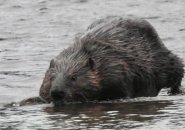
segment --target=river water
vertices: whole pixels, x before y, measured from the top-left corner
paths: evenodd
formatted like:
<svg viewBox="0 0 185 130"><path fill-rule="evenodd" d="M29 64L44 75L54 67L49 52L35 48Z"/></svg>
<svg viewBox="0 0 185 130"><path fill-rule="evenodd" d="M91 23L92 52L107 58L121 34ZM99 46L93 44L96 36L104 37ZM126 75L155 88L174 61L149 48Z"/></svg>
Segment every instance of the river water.
<svg viewBox="0 0 185 130"><path fill-rule="evenodd" d="M53 108L51 104L8 107L2 105L15 101L19 101L26 98L38 95L39 88L50 60L73 42L74 37L76 33L84 31L90 23L97 19L110 15L135 15L147 19L156 29L166 46L171 50L178 55L185 61L185 0L154 0L150 1L144 0L72 0L28 0L0 0L0 129L9 130L19 129L22 130L33 130L37 129L41 130L76 129L88 129L92 130L105 129L118 129L122 130L126 129L155 130L181 130L185 129L185 95L171 96L167 95L167 90L162 90L158 97L148 98L140 98L114 101L97 103L77 104L73 104L67 105L61 108ZM182 88L185 89L185 79L182 80Z"/></svg>

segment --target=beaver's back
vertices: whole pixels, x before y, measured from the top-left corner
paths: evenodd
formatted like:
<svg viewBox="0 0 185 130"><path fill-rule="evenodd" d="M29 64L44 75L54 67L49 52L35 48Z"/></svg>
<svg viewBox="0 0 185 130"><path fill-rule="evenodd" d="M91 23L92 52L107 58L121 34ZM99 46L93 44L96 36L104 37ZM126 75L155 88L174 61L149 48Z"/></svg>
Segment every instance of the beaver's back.
<svg viewBox="0 0 185 130"><path fill-rule="evenodd" d="M166 55L168 55L169 51L164 46L157 34L155 30L146 20L138 18L132 17L120 18L122 17L108 17L105 19L101 19L97 21L96 21L91 25L89 27L87 31L84 35L82 35L81 39L88 40L85 42L91 41L91 44L93 40L99 42L106 44L117 50L119 50L126 54L126 55L131 57L140 64L144 64L153 65L154 59L154 57L160 53L165 56Z"/></svg>
<svg viewBox="0 0 185 130"><path fill-rule="evenodd" d="M127 60L129 62L129 58L133 64L137 64L143 66L147 66L148 68L153 67L154 67L155 63L155 57L161 53L166 56L169 52L164 46L153 27L145 20L133 17L124 18L118 17L108 17L105 19L101 19L97 21L90 25L86 33L85 33L79 38L82 44L87 44L84 46L87 46L88 50L92 49L91 52L94 52L93 55L97 55L98 58L100 56L99 55L107 57L110 55L110 57L115 57ZM111 49L116 53L110 53L108 49L103 49L99 46L106 47ZM117 55L116 52L121 53L123 53Z"/></svg>

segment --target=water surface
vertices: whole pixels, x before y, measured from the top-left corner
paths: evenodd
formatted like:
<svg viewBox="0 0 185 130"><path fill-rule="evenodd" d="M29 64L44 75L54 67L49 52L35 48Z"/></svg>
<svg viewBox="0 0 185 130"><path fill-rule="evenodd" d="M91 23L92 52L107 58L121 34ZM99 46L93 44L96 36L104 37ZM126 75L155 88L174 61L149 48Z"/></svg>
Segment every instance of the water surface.
<svg viewBox="0 0 185 130"><path fill-rule="evenodd" d="M77 104L66 105L61 108L53 108L52 104L8 107L3 107L4 104L14 101L19 101L26 98L38 95L39 88L50 60L73 42L75 34L84 31L88 25L97 19L110 15L135 15L147 19L156 29L164 43L168 48L178 55L185 61L185 1L181 0L155 0L151 1L141 0L101 0L101 2L98 0L32 0L27 1L23 0L0 0L0 129L21 129L25 130L30 129L62 129L90 129L94 130L99 129L139 129L143 130L154 129L177 129L181 130L185 129L185 96L181 95L177 96L167 96L167 90L163 90L158 97L150 98L139 98L128 100L122 100L99 103ZM185 88L185 81L183 78L182 87Z"/></svg>

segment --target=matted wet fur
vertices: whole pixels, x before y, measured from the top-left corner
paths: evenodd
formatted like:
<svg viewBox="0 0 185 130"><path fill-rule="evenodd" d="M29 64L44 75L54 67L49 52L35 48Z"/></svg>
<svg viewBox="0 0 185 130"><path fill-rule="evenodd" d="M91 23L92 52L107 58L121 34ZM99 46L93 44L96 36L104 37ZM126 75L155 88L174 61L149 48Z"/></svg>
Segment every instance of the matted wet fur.
<svg viewBox="0 0 185 130"><path fill-rule="evenodd" d="M77 36L74 42L71 46L64 50L55 58L51 60L50 66L46 73L44 80L40 89L40 97L48 102L52 101L55 105L70 102L83 102L97 100L104 100L124 98L131 98L145 96L157 96L159 92L162 88L171 88L171 93L174 94L179 93L179 89L184 73L182 60L166 48L160 39L155 30L146 20L140 18L130 17L123 18L121 17L106 17L106 18L98 20L91 24L85 32Z"/></svg>

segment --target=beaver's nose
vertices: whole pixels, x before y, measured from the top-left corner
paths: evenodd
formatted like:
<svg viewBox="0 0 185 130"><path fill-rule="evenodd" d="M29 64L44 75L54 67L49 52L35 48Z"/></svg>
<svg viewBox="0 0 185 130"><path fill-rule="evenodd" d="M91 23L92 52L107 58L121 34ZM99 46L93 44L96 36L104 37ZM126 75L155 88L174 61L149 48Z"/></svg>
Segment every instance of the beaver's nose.
<svg viewBox="0 0 185 130"><path fill-rule="evenodd" d="M50 94L51 94L51 96L54 101L58 101L64 99L65 95L64 91L59 90L61 91L57 90L52 90Z"/></svg>

